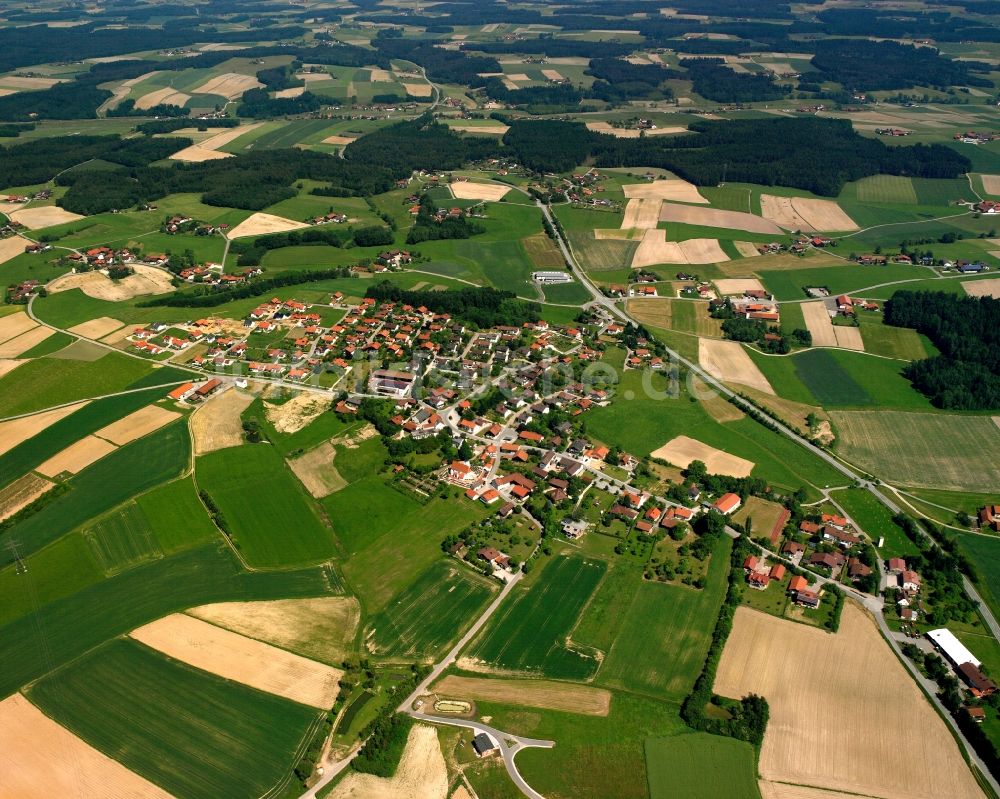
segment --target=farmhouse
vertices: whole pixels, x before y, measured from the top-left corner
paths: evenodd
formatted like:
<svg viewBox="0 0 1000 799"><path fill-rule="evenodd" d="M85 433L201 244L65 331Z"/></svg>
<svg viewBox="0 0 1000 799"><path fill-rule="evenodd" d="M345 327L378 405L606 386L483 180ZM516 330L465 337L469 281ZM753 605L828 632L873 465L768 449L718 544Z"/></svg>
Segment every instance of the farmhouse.
<svg viewBox="0 0 1000 799"><path fill-rule="evenodd" d="M978 513L978 517L981 528L985 527L1000 533L1000 505L988 505L980 509Z"/></svg>
<svg viewBox="0 0 1000 799"><path fill-rule="evenodd" d="M977 668L981 667L981 662L959 641L957 637L946 628L941 628L929 631L926 635L935 647L939 651L957 668L964 664L969 663Z"/></svg>
<svg viewBox="0 0 1000 799"><path fill-rule="evenodd" d="M996 684L982 673L980 669L969 661L959 666L957 670L959 675L969 688L970 692L978 698L989 696L996 692L997 688Z"/></svg>
<svg viewBox="0 0 1000 799"><path fill-rule="evenodd" d="M195 389L194 383L185 383L169 393L168 397L173 400L182 401L191 396Z"/></svg>
<svg viewBox="0 0 1000 799"><path fill-rule="evenodd" d="M715 510L724 515L731 514L740 508L742 504L742 500L737 494L731 493L726 493L715 502L711 507Z"/></svg>
<svg viewBox="0 0 1000 799"><path fill-rule="evenodd" d="M500 753L499 745L486 733L478 733L473 740L473 747L477 755L481 758L494 756Z"/></svg>
<svg viewBox="0 0 1000 799"><path fill-rule="evenodd" d="M794 597L795 603L806 607L814 609L820 607L820 598L818 594L808 589L800 589L795 592Z"/></svg>

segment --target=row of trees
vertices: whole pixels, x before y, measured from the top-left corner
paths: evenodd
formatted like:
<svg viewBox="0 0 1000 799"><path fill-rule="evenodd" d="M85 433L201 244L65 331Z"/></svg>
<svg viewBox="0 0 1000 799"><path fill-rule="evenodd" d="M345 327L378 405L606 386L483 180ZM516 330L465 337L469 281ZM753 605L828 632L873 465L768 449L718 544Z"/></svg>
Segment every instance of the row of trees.
<svg viewBox="0 0 1000 799"><path fill-rule="evenodd" d="M254 280L235 287L219 289L201 285L192 290L168 295L161 295L139 303L139 307L181 307L200 308L215 307L235 300L261 296L272 293L275 289L312 282L350 277L351 273L348 266L328 269L287 272L272 277Z"/></svg>
<svg viewBox="0 0 1000 799"><path fill-rule="evenodd" d="M536 303L518 300L513 293L484 287L468 288L440 291L405 290L387 281L368 288L365 295L380 302L394 302L418 307L423 306L437 313L446 313L456 318L471 322L480 327L490 327L500 325L520 326L525 322L538 320L540 309Z"/></svg>

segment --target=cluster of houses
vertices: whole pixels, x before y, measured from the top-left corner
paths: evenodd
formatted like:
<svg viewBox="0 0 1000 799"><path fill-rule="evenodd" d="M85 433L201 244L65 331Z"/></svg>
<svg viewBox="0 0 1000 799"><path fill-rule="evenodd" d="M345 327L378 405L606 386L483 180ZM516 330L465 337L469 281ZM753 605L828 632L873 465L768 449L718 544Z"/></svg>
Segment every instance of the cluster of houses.
<svg viewBox="0 0 1000 799"><path fill-rule="evenodd" d="M313 217L304 220L311 225L340 224L347 222L349 217L345 214L331 211L325 214Z"/></svg>
<svg viewBox="0 0 1000 799"><path fill-rule="evenodd" d="M971 130L954 134L953 139L962 143L973 144L982 144L990 142L1000 137L1000 134L981 132Z"/></svg>
<svg viewBox="0 0 1000 799"><path fill-rule="evenodd" d="M220 389L223 382L215 377L204 382L198 383L189 382L183 384L170 392L168 396L172 400L189 404L196 404L203 401Z"/></svg>
<svg viewBox="0 0 1000 799"><path fill-rule="evenodd" d="M36 280L30 279L7 287L7 301L12 304L26 304L30 298L40 290L41 286L40 282Z"/></svg>
<svg viewBox="0 0 1000 799"><path fill-rule="evenodd" d="M855 299L845 294L836 297L834 301L834 305L838 314L845 316L853 316L859 308L871 312L877 312L881 309L877 303L861 299Z"/></svg>
<svg viewBox="0 0 1000 799"><path fill-rule="evenodd" d="M233 273L226 273L222 264L208 262L204 264L185 268L176 274L178 278L188 283L198 283L216 286L234 286L243 284L262 274L264 270L258 266L242 268Z"/></svg>
<svg viewBox="0 0 1000 799"><path fill-rule="evenodd" d="M714 300L710 304L710 310L714 310L722 305L728 305L734 316L774 323L780 322L779 307L772 294L763 289L747 289L741 295L731 296Z"/></svg>
<svg viewBox="0 0 1000 799"><path fill-rule="evenodd" d="M160 231L172 235L182 233L191 233L202 236L207 236L225 232L230 226L226 224L215 225L198 221L192 218L181 215L174 215L165 219Z"/></svg>
<svg viewBox="0 0 1000 799"><path fill-rule="evenodd" d="M965 685L969 693L976 699L989 697L997 691L997 685L981 671L982 662L946 627L927 632L926 636L938 652L944 655L945 659L953 669L956 675ZM984 720L985 714L982 708L972 707L968 709L973 719L980 723Z"/></svg>
<svg viewBox="0 0 1000 799"><path fill-rule="evenodd" d="M885 588L887 595L895 597L895 602L900 618L904 621L917 621L922 611L919 597L921 586L921 579L918 573L908 568L904 558L895 557L889 559L886 563L886 577Z"/></svg>

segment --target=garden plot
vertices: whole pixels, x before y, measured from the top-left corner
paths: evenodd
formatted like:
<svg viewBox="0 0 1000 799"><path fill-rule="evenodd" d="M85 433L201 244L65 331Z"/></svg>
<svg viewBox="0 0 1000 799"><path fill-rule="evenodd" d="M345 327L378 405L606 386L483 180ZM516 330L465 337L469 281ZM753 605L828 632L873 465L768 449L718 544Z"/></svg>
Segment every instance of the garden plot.
<svg viewBox="0 0 1000 799"><path fill-rule="evenodd" d="M633 256L631 266L635 268L659 264L703 264L724 262L730 260L716 239L690 239L680 242L666 241L666 230L653 228L646 230Z"/></svg>
<svg viewBox="0 0 1000 799"><path fill-rule="evenodd" d="M35 469L38 473L47 477L55 477L66 472L76 474L92 464L115 450L116 446L102 439L89 434L50 458Z"/></svg>
<svg viewBox="0 0 1000 799"><path fill-rule="evenodd" d="M85 218L81 215L72 213L56 206L45 206L33 208L24 208L7 214L10 219L23 225L27 228L33 230L75 221Z"/></svg>
<svg viewBox="0 0 1000 799"><path fill-rule="evenodd" d="M258 212L253 214L228 232L228 238L233 239L243 237L266 235L301 229L309 226L304 223L265 213Z"/></svg>
<svg viewBox="0 0 1000 799"><path fill-rule="evenodd" d="M713 282L720 295L725 296L738 295L742 295L749 291L765 291L764 287L758 278L724 278L714 280Z"/></svg>
<svg viewBox="0 0 1000 799"><path fill-rule="evenodd" d="M97 431L94 435L105 439L118 446L122 446L157 430L181 416L180 414L157 405L150 405L136 411L113 423Z"/></svg>
<svg viewBox="0 0 1000 799"><path fill-rule="evenodd" d="M144 265L134 265L134 273L118 280L113 280L99 271L94 271L63 275L48 283L47 290L52 293L78 288L85 294L93 298L113 302L121 302L141 296L169 293L174 290L171 282L172 276L164 270Z"/></svg>
<svg viewBox="0 0 1000 799"><path fill-rule="evenodd" d="M967 295L977 297L991 297L995 299L1000 299L1000 278L992 278L984 280L975 280L962 282L962 287ZM996 257L1000 257L995 253L991 253Z"/></svg>
<svg viewBox="0 0 1000 799"><path fill-rule="evenodd" d="M94 748L49 718L19 693L0 701L0 771L3 775L2 795L22 799L50 799L54 796L74 797L78 799L172 799L171 795Z"/></svg>
<svg viewBox="0 0 1000 799"><path fill-rule="evenodd" d="M233 389L212 396L195 411L190 418L189 423L194 442L194 452L198 455L229 447L238 446L243 443L243 434L241 414L253 401L253 395Z"/></svg>
<svg viewBox="0 0 1000 799"><path fill-rule="evenodd" d="M703 204L708 204L708 200L702 197L694 185L686 181L674 178L676 179L656 180L648 183L628 184L623 186L624 197L631 199L656 199L675 202Z"/></svg>
<svg viewBox="0 0 1000 799"><path fill-rule="evenodd" d="M27 474L0 490L0 522L15 514L41 496L52 487L53 483L34 474Z"/></svg>
<svg viewBox="0 0 1000 799"><path fill-rule="evenodd" d="M87 403L83 402L77 404L63 407L0 423L0 455L4 454L20 444L36 435L68 415L84 407Z"/></svg>
<svg viewBox="0 0 1000 799"><path fill-rule="evenodd" d="M354 772L348 774L329 795L328 799L436 799L445 799L448 794L448 772L435 728L423 725L415 725L410 731L404 751L394 774L390 779Z"/></svg>
<svg viewBox="0 0 1000 799"><path fill-rule="evenodd" d="M508 186L492 184L477 183L469 181L458 181L451 183L450 187L455 198L466 200L481 200L497 202L512 189Z"/></svg>
<svg viewBox="0 0 1000 799"><path fill-rule="evenodd" d="M132 638L173 658L218 676L319 709L327 710L332 707L339 690L338 684L343 672L334 668L224 629L185 614L172 614L130 632Z"/></svg>
<svg viewBox="0 0 1000 799"><path fill-rule="evenodd" d="M710 474L727 475L735 477L748 477L756 464L750 461L722 451L686 436L677 436L651 453L652 457L661 459L682 469L686 469L689 464L696 460L702 461Z"/></svg>
<svg viewBox="0 0 1000 799"><path fill-rule="evenodd" d="M762 193L760 198L763 217L786 229L806 231L834 231L857 230L858 226L854 222L834 201L821 199L781 197Z"/></svg>
<svg viewBox="0 0 1000 799"><path fill-rule="evenodd" d="M183 108L187 102L191 99L191 95L175 90L171 86L148 93L135 102L135 108L141 110L147 110L159 105L171 105Z"/></svg>
<svg viewBox="0 0 1000 799"><path fill-rule="evenodd" d="M193 90L193 94L206 94L220 96L230 100L234 100L250 89L263 88L263 84L254 77L237 73L224 73L209 80Z"/></svg>
<svg viewBox="0 0 1000 799"><path fill-rule="evenodd" d="M68 329L68 332L83 338L95 340L99 339L123 327L123 323L119 320L108 317L100 317L77 325Z"/></svg>
<svg viewBox="0 0 1000 799"><path fill-rule="evenodd" d="M729 229L743 230L749 232L771 235L782 235L782 229L775 223L749 213L681 205L664 202L660 210L659 219L663 221Z"/></svg>
<svg viewBox="0 0 1000 799"><path fill-rule="evenodd" d="M0 264L4 263L19 255L23 254L26 246L31 242L18 235L3 239L0 239Z"/></svg>
<svg viewBox="0 0 1000 799"><path fill-rule="evenodd" d="M655 199L630 199L626 205L623 219L621 225L621 229L655 229L659 221L659 211L662 201Z"/></svg>
<svg viewBox="0 0 1000 799"><path fill-rule="evenodd" d="M603 689L554 681L522 679L490 679L449 675L432 687L434 694L443 697L487 701L493 703L517 705L598 716L608 716L611 704L611 693Z"/></svg>
<svg viewBox="0 0 1000 799"><path fill-rule="evenodd" d="M185 148L171 155L169 159L196 163L216 159L233 157L231 153L223 152L218 149L262 125L264 123L254 123L249 125L244 125L225 130L198 143Z"/></svg>
<svg viewBox="0 0 1000 799"><path fill-rule="evenodd" d="M980 799L983 795L947 727L880 636L872 620L852 602L845 603L839 632L833 634L742 607L737 609L732 630L720 660L714 689L723 696L740 697L755 692L769 701L770 717L760 754L759 771L761 779L893 799ZM866 708L878 714L858 712Z"/></svg>
<svg viewBox="0 0 1000 799"><path fill-rule="evenodd" d="M767 379L738 342L700 338L698 360L702 367L711 375L722 381L746 385L772 395L776 393Z"/></svg>
<svg viewBox="0 0 1000 799"><path fill-rule="evenodd" d="M18 336L0 344L0 359L8 359L17 358L54 334L56 331L50 328L39 325Z"/></svg>
<svg viewBox="0 0 1000 799"><path fill-rule="evenodd" d="M330 442L325 442L299 457L288 461L288 465L304 486L314 498L323 498L345 487L347 483L337 470L334 464L334 459L336 455L336 447Z"/></svg>

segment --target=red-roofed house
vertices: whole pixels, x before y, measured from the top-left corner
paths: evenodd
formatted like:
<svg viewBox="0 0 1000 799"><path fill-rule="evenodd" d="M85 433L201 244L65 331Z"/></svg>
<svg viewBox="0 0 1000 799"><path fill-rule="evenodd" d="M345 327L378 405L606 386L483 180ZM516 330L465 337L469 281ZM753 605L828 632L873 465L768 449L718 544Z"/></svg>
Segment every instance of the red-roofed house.
<svg viewBox="0 0 1000 799"><path fill-rule="evenodd" d="M742 505L742 501L738 494L730 493L726 493L713 504L712 508L725 515L728 515L734 512Z"/></svg>

